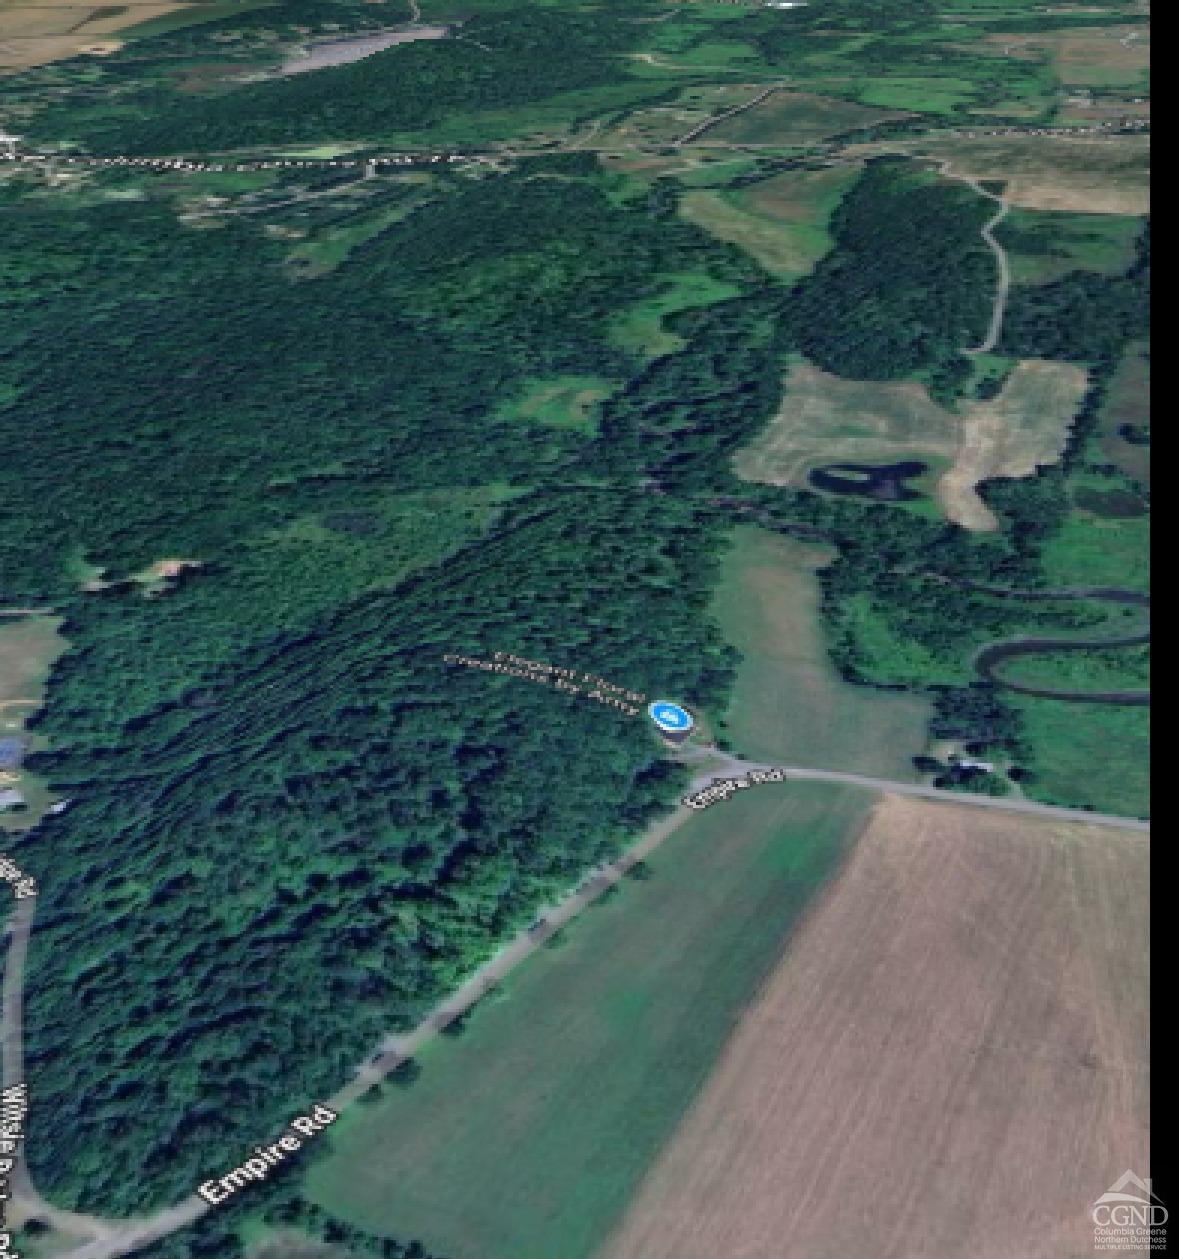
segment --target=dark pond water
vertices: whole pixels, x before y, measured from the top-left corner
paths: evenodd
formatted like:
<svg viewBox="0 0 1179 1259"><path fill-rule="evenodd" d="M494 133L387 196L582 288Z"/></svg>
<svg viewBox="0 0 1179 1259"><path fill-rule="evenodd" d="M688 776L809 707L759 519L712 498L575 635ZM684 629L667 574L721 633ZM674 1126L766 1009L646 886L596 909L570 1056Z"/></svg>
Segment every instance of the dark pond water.
<svg viewBox="0 0 1179 1259"><path fill-rule="evenodd" d="M922 496L908 486L906 481L927 471L927 464L916 461L907 461L885 465L870 465L843 463L826 465L812 470L808 476L809 483L816 488L840 494L849 494L884 501L909 501Z"/></svg>

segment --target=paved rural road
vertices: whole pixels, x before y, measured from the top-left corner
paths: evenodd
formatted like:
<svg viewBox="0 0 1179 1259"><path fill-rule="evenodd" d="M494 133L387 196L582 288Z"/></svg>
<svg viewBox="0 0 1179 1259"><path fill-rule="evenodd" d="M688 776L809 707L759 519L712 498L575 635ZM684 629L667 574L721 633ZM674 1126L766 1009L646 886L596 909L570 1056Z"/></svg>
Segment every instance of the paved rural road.
<svg viewBox="0 0 1179 1259"><path fill-rule="evenodd" d="M1021 798L984 796L971 793L950 791L922 784L906 783L843 771L826 770L753 762L721 754L725 770L706 776L710 779L742 775L751 771L779 770L787 780L823 782L864 788L878 793L911 797L951 804L1029 814L1086 824L1149 832L1150 821L1040 803ZM724 807L722 803L710 807Z"/></svg>
<svg viewBox="0 0 1179 1259"><path fill-rule="evenodd" d="M539 928L523 932L481 966L460 988L438 1004L416 1028L403 1035L388 1035L374 1054L356 1068L352 1079L325 1102L339 1113L355 1103L360 1096L413 1055L538 950L547 941L698 812L681 804L673 813L653 825L622 855L587 875L577 889L541 916ZM688 795L720 779L759 770L780 770L787 780L822 782L973 807L996 809L1139 831L1149 831L1149 822L1012 799L984 797L847 772L758 763L699 747L681 757L685 762L709 765L689 784ZM81 1246L57 1252L55 1259L116 1259L195 1222L211 1208L196 1194L153 1215L132 1220L111 1220L61 1211L44 1202L31 1183L23 1167L14 1182L14 1199L25 1218L38 1217L71 1236L89 1238ZM10 944L4 980L3 1063L5 1084L22 1080L21 1009L25 955L35 900L20 901L9 922ZM223 1168L209 1168L211 1178L237 1164L249 1151L227 1151ZM270 1139L267 1133L258 1133L258 1140Z"/></svg>
<svg viewBox="0 0 1179 1259"><path fill-rule="evenodd" d="M461 987L436 1006L416 1028L403 1035L387 1035L376 1054L357 1067L353 1078L325 1102L339 1113L354 1103L362 1094L414 1054L516 968L695 814L683 805L648 829L636 843L613 861L586 876L576 890L544 914L541 930L523 932L486 962ZM212 1208L196 1194L153 1215L129 1220L108 1219L62 1211L45 1202L36 1191L22 1165L20 1177L13 1180L14 1202L25 1218L39 1218L72 1237L90 1239L71 1249L57 1252L54 1259L117 1259L193 1223ZM3 1058L5 1083L17 1083L23 1076L21 1030L21 1010L25 955L35 900L21 901L8 924L11 937L4 981ZM223 1168L208 1168L213 1178L239 1163L250 1151L227 1151ZM714 778L712 773L696 778L690 789L699 790ZM269 1137L265 1132L257 1134L260 1141Z"/></svg>

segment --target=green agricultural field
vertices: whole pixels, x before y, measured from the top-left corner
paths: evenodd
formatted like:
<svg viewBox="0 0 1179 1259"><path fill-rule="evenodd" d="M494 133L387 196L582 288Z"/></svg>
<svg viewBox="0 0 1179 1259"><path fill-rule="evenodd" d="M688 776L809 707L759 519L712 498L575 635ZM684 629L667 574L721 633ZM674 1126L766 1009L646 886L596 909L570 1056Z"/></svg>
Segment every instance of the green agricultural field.
<svg viewBox="0 0 1179 1259"><path fill-rule="evenodd" d="M626 880L621 895L591 910L568 929L560 947L541 952L507 983L507 997L477 1011L460 1037L437 1042L421 1056L422 1076L405 1091L389 1086L378 1104L349 1113L332 1133L332 1153L310 1169L304 1193L339 1217L375 1233L419 1238L435 1253L491 1259L586 1259L597 1251L703 1083L742 1011L777 960L800 912L838 864L871 803L865 794L799 784L762 787L695 817L650 857L648 881Z"/></svg>
<svg viewBox="0 0 1179 1259"><path fill-rule="evenodd" d="M616 321L613 330L613 340L619 347L647 357L655 357L672 353L682 348L685 340L663 326L667 316L689 309L712 305L736 296L739 291L736 286L703 272L680 272L666 277L658 293L636 304Z"/></svg>
<svg viewBox="0 0 1179 1259"><path fill-rule="evenodd" d="M875 81L866 81L858 86L855 92L857 100L865 105L873 105L884 109L943 114L952 112L960 106L974 102L977 90L976 85L968 81L949 78L916 78L888 77Z"/></svg>
<svg viewBox="0 0 1179 1259"><path fill-rule="evenodd" d="M819 589L816 571L833 557L831 550L750 527L735 529L713 606L727 639L741 651L744 660L721 729L738 753L754 758L904 778L911 774L911 757L923 751L929 707L923 696L889 693L849 684L839 676L830 658L819 613Z"/></svg>
<svg viewBox="0 0 1179 1259"><path fill-rule="evenodd" d="M1010 704L1021 714L1025 740L1034 747L1034 781L1023 784L1025 795L1039 800L1131 816L1146 816L1149 812L1150 768L1150 708L1073 702L1008 695Z"/></svg>

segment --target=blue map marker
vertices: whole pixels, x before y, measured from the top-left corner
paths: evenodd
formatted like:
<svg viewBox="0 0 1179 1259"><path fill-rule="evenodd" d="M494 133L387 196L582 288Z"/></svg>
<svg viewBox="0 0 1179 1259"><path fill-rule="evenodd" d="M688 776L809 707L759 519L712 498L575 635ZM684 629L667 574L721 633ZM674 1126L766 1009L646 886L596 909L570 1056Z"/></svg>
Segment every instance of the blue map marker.
<svg viewBox="0 0 1179 1259"><path fill-rule="evenodd" d="M648 714L662 735L677 741L687 737L694 725L693 717L681 706L669 701L656 701L648 706Z"/></svg>

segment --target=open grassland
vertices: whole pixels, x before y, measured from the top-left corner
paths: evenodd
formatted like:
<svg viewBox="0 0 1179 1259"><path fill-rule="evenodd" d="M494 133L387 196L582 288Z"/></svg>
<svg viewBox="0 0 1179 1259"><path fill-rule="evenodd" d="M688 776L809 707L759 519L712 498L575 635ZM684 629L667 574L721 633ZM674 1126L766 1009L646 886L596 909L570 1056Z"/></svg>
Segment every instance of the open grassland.
<svg viewBox="0 0 1179 1259"><path fill-rule="evenodd" d="M750 527L737 528L713 606L726 638L744 657L722 731L740 754L753 758L903 778L912 777L911 757L924 750L928 703L919 696L876 691L844 682L830 660L820 616L817 570L835 556L831 550Z"/></svg>
<svg viewBox="0 0 1179 1259"><path fill-rule="evenodd" d="M1026 741L1035 749L1035 778L1021 785L1026 796L1049 803L1086 806L1094 810L1132 816L1148 816L1150 812L1150 709L1146 707L1073 702L1006 694L1005 699L1020 712Z"/></svg>
<svg viewBox="0 0 1179 1259"><path fill-rule="evenodd" d="M785 146L804 145L846 132L903 116L895 112L871 108L848 101L801 92L778 91L757 105L719 124L709 132L710 139L728 141L736 144Z"/></svg>
<svg viewBox="0 0 1179 1259"><path fill-rule="evenodd" d="M812 911L723 1054L722 1061L604 1253L611 1259L804 1259L871 1254L877 1259L941 1256L1080 1256L1091 1252L1094 1231L1088 1204L1128 1166L1148 1174L1147 963L1148 841L1140 834L886 798L844 869Z"/></svg>
<svg viewBox="0 0 1179 1259"><path fill-rule="evenodd" d="M979 481L996 476L1023 476L1058 457L1085 390L1085 371L1075 365L1039 360L1022 360L1015 366L1001 392L994 399L961 403L956 414L932 401L923 385L915 381L877 382L843 380L802 362L787 376L781 409L760 437L737 454L735 466L741 478L770 484L806 486L808 473L817 466L841 462L878 463L925 457L942 457L951 463L937 484L938 497L948 518L976 531L996 528L996 520L975 491Z"/></svg>
<svg viewBox="0 0 1179 1259"><path fill-rule="evenodd" d="M1012 210L997 231L997 238L1007 251L1011 269L1012 282L1016 284L1040 284L1055 281L1070 271L1081 269L1116 275L1123 275L1135 259L1137 242L1144 226L1137 216L1070 214L1017 208Z"/></svg>
<svg viewBox="0 0 1179 1259"><path fill-rule="evenodd" d="M685 193L681 201L681 215L712 234L743 249L780 279L793 280L805 275L833 247L827 227L829 219L858 172L854 166L816 171L790 171L739 189L694 189Z"/></svg>
<svg viewBox="0 0 1179 1259"><path fill-rule="evenodd" d="M1014 205L1033 209L1140 216L1149 212L1149 138L1144 136L1086 137L1010 136L884 141L854 146L848 154L861 157L885 151L904 152L952 161L953 174L1005 181L1004 195Z"/></svg>
<svg viewBox="0 0 1179 1259"><path fill-rule="evenodd" d="M0 739L19 735L28 720L41 706L46 678L53 663L67 648L68 644L58 631L62 622L60 617L38 615L19 618L0 616ZM0 770L0 790L16 788L24 795L28 808L18 812L0 812L0 831L26 830L40 819L51 800L43 782L26 772Z"/></svg>
<svg viewBox="0 0 1179 1259"><path fill-rule="evenodd" d="M438 1041L422 1055L422 1076L405 1091L391 1088L378 1103L347 1115L333 1131L331 1155L310 1169L306 1192L335 1214L378 1233L421 1238L434 1253L497 1259L582 1259L596 1252L630 1200L634 1188L689 1105L757 988L777 960L802 907L837 864L866 813L867 797L815 787L774 785L749 792L693 819L649 859L650 879L627 882L622 892L570 927L559 948L542 951L508 982L505 997L476 1012L459 1039Z"/></svg>
<svg viewBox="0 0 1179 1259"><path fill-rule="evenodd" d="M1122 26L1081 27L1036 33L998 33L988 36L988 42L999 45L1008 57L1047 58L1056 76L1063 85L1071 87L1144 87L1150 63L1150 35L1148 26L1135 24Z"/></svg>
<svg viewBox="0 0 1179 1259"><path fill-rule="evenodd" d="M976 98L977 86L969 80L946 77L917 77L890 76L877 79L865 79L858 86L857 97L863 104L889 110L910 111L922 113L948 114L960 107L969 104Z"/></svg>
<svg viewBox="0 0 1179 1259"><path fill-rule="evenodd" d="M1060 529L1043 544L1041 551L1044 570L1051 586L1083 585L1108 586L1147 591L1150 584L1150 515L1106 516L1074 505Z"/></svg>
<svg viewBox="0 0 1179 1259"><path fill-rule="evenodd" d="M427 188L392 205L375 207L360 205L355 213L344 213L338 222L330 222L315 232L311 238L294 246L286 259L293 278L310 279L324 274L345 262L357 249L391 226L402 221L430 200L432 191Z"/></svg>

